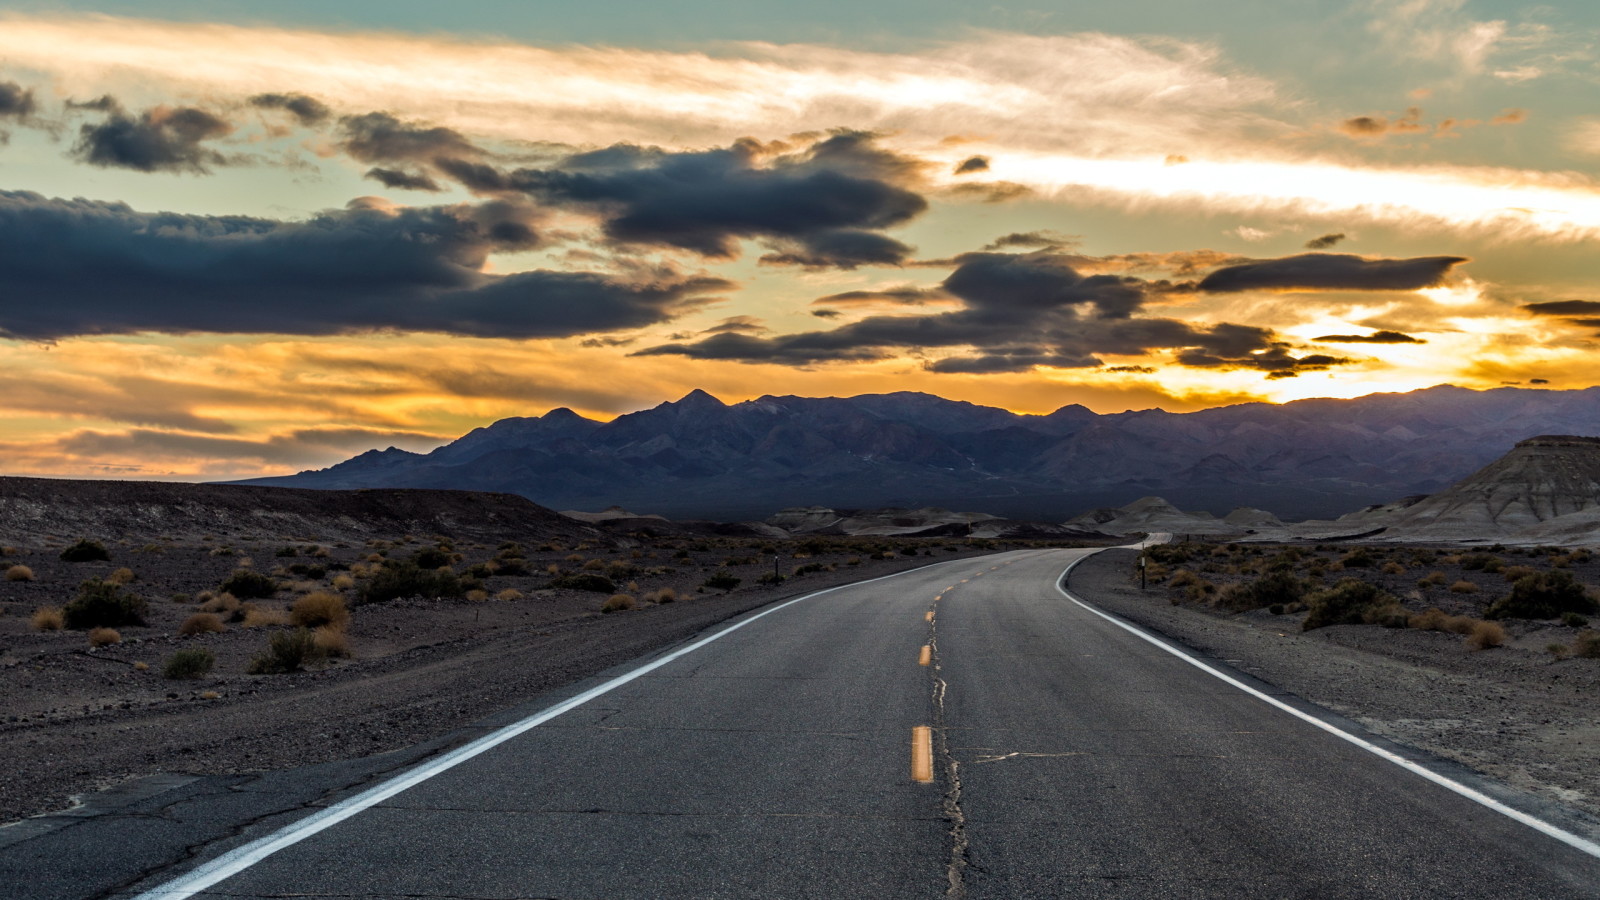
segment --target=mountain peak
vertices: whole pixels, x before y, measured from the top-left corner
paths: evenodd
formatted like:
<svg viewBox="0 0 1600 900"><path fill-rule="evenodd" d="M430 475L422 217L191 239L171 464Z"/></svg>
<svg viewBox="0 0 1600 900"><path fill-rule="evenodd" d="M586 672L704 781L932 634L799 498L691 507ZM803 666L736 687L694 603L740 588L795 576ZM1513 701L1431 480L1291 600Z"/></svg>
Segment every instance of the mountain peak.
<svg viewBox="0 0 1600 900"><path fill-rule="evenodd" d="M680 407L693 408L726 408L726 404L714 396L703 390L696 388L672 405Z"/></svg>

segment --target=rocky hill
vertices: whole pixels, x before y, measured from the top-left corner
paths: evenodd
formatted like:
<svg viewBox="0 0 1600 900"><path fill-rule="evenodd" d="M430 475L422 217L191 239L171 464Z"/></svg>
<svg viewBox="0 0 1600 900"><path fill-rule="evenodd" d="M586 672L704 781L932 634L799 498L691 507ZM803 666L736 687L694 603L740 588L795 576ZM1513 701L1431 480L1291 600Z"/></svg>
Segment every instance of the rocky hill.
<svg viewBox="0 0 1600 900"><path fill-rule="evenodd" d="M320 491L264 487L128 481L101 481L0 477L0 541L29 547L49 538L192 542L201 540L232 541L259 540L360 541L373 536L393 537L405 534L496 540L549 541L607 540L599 531L515 495L436 490L413 491L393 490Z"/></svg>
<svg viewBox="0 0 1600 900"><path fill-rule="evenodd" d="M1120 506L1142 496L1159 495L1184 508L1222 516L1240 505L1270 510L1286 519L1327 518L1400 496L1434 493L1496 459L1510 444L1533 433L1600 433L1600 388L1576 391L1504 388L1482 392L1444 386L1408 393L1275 404L1253 403L1182 414L1148 410L1101 415L1073 404L1046 415L1025 415L912 392L825 399L773 395L728 406L703 391L601 424L560 408L540 417L501 420L427 454L377 449L329 468L251 482L305 488L414 487L511 492L555 508L600 509L615 505L675 519L760 520L781 509L817 505L830 508L973 509L1004 517L1057 523L1085 509Z"/></svg>

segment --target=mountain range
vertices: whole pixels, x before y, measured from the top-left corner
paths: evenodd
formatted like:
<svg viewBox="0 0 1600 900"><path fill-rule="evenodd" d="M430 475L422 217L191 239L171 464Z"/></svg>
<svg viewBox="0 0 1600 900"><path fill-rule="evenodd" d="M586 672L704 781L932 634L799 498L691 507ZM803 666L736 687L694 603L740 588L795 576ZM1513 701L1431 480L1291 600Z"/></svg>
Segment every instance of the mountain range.
<svg viewBox="0 0 1600 900"><path fill-rule="evenodd" d="M556 509L600 509L614 505L677 519L760 520L783 508L818 505L843 510L875 507L972 509L1011 518L1058 522L1096 507L1115 507L1155 493L1180 506L1223 516L1240 506L1269 510L1285 519L1330 518L1409 495L1434 493L1497 459L1525 437L1542 434L1600 434L1600 388L1572 391L1512 388L1477 391L1446 385L1416 391L1274 404L1250 403L1185 413L1149 409L1102 415L1072 404L1045 415L1026 415L911 391L833 399L773 395L729 405L697 389L681 399L602 423L559 408L539 417L508 418L478 429L429 453L377 449L324 469L244 483L305 488L442 488L515 493Z"/></svg>

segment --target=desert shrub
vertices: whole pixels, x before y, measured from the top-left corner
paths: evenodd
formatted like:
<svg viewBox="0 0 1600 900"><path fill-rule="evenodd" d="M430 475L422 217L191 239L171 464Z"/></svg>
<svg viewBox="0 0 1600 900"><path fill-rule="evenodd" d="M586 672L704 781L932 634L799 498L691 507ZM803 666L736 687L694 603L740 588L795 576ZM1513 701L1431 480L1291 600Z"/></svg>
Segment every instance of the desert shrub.
<svg viewBox="0 0 1600 900"><path fill-rule="evenodd" d="M326 576L328 570L325 566L316 564L296 563L286 567L289 573L313 580L320 580Z"/></svg>
<svg viewBox="0 0 1600 900"><path fill-rule="evenodd" d="M602 575L590 573L580 573L557 578L551 584L552 588L584 591L598 593L615 593L616 587L614 582Z"/></svg>
<svg viewBox="0 0 1600 900"><path fill-rule="evenodd" d="M342 574L335 577L329 582L334 589L342 591L353 589L355 586L355 579L350 575L346 574Z"/></svg>
<svg viewBox="0 0 1600 900"><path fill-rule="evenodd" d="M418 568L426 570L435 570L450 565L453 560L450 553L438 547L424 547L413 554L412 561Z"/></svg>
<svg viewBox="0 0 1600 900"><path fill-rule="evenodd" d="M588 560L582 564L581 569L590 572L597 572L602 571L605 567L605 562L597 558Z"/></svg>
<svg viewBox="0 0 1600 900"><path fill-rule="evenodd" d="M122 639L120 633L112 628L99 627L90 630L88 634L88 640L91 647L100 647L120 643Z"/></svg>
<svg viewBox="0 0 1600 900"><path fill-rule="evenodd" d="M1442 585L1449 579L1444 572L1435 570L1431 572L1426 576L1418 581L1418 586L1425 588L1431 586Z"/></svg>
<svg viewBox="0 0 1600 900"><path fill-rule="evenodd" d="M615 594L605 601L600 608L601 613L610 613L636 609L638 605L636 600L633 596L626 594Z"/></svg>
<svg viewBox="0 0 1600 900"><path fill-rule="evenodd" d="M199 609L203 612L218 613L230 615L241 607L240 601L230 593L212 594L200 604Z"/></svg>
<svg viewBox="0 0 1600 900"><path fill-rule="evenodd" d="M60 608L52 606L45 606L36 609L30 618L30 626L36 631L58 631L64 627L64 616Z"/></svg>
<svg viewBox="0 0 1600 900"><path fill-rule="evenodd" d="M327 625L334 625L342 628L348 623L350 616L343 597L337 594L321 591L303 595L289 606L289 618L292 624L303 627L315 627Z"/></svg>
<svg viewBox="0 0 1600 900"><path fill-rule="evenodd" d="M258 607L253 604L245 604L240 622L246 628L278 626L291 624L290 615L283 609Z"/></svg>
<svg viewBox="0 0 1600 900"><path fill-rule="evenodd" d="M388 565L377 570L358 588L357 605L384 602L402 597L423 597L432 599L461 597L471 586L447 568L423 570L410 561Z"/></svg>
<svg viewBox="0 0 1600 900"><path fill-rule="evenodd" d="M1552 619L1566 612L1582 614L1595 612L1596 604L1569 572L1562 570L1552 570L1525 577L1514 583L1510 594L1492 603L1485 614L1487 619L1515 618Z"/></svg>
<svg viewBox="0 0 1600 900"><path fill-rule="evenodd" d="M106 576L103 580L116 585L126 585L136 580L137 577L131 569L126 567L121 567Z"/></svg>
<svg viewBox="0 0 1600 900"><path fill-rule="evenodd" d="M489 600L490 595L487 590L479 589L471 589L466 592L465 597L469 602L478 603Z"/></svg>
<svg viewBox="0 0 1600 900"><path fill-rule="evenodd" d="M35 575L32 569L25 565L17 564L6 568L5 577L7 581L18 582L31 582L35 580Z"/></svg>
<svg viewBox="0 0 1600 900"><path fill-rule="evenodd" d="M495 595L495 599L501 601L515 601L523 599L524 595L519 591L515 589L508 588L501 591Z"/></svg>
<svg viewBox="0 0 1600 900"><path fill-rule="evenodd" d="M271 635L266 649L252 658L247 668L248 674L279 674L297 671L308 661L314 659L317 654L314 635L308 628L298 628L292 631L280 631Z"/></svg>
<svg viewBox="0 0 1600 900"><path fill-rule="evenodd" d="M1375 559L1365 547L1355 549L1344 555L1339 561L1345 568L1369 568L1375 565Z"/></svg>
<svg viewBox="0 0 1600 900"><path fill-rule="evenodd" d="M1553 661L1560 661L1566 658L1570 655L1570 649L1567 645L1555 642L1546 645L1546 650L1552 657Z"/></svg>
<svg viewBox="0 0 1600 900"><path fill-rule="evenodd" d="M1562 624L1569 627L1575 627L1580 628L1588 625L1589 621L1587 617L1575 612L1568 611L1561 614L1560 619Z"/></svg>
<svg viewBox="0 0 1600 900"><path fill-rule="evenodd" d="M177 633L181 636L190 636L207 633L217 633L226 630L220 617L214 613L200 612L187 617L180 626Z"/></svg>
<svg viewBox="0 0 1600 900"><path fill-rule="evenodd" d="M111 558L109 552L104 545L96 541L85 539L80 540L64 549L59 556L61 560L74 563L96 561L107 561Z"/></svg>
<svg viewBox="0 0 1600 900"><path fill-rule="evenodd" d="M246 569L236 569L230 577L220 585L219 590L240 599L260 599L272 597L278 589L278 583L269 576Z"/></svg>
<svg viewBox="0 0 1600 900"><path fill-rule="evenodd" d="M493 574L507 577L526 576L532 574L525 559L518 557L497 558L492 567Z"/></svg>
<svg viewBox="0 0 1600 900"><path fill-rule="evenodd" d="M740 578L725 572L716 572L705 580L703 586L709 588L728 591L738 586L741 582Z"/></svg>
<svg viewBox="0 0 1600 900"><path fill-rule="evenodd" d="M1406 569L1404 565L1396 561L1390 561L1385 564L1381 570L1384 574L1391 575L1405 575Z"/></svg>
<svg viewBox="0 0 1600 900"><path fill-rule="evenodd" d="M1451 617L1436 607L1430 607L1422 612L1409 616L1408 627L1419 630L1446 631L1446 623Z"/></svg>
<svg viewBox="0 0 1600 900"><path fill-rule="evenodd" d="M1374 585L1352 578L1345 578L1334 586L1311 594L1306 599L1309 611L1301 627L1306 631L1337 624L1377 623L1392 616L1399 607L1395 598Z"/></svg>
<svg viewBox="0 0 1600 900"><path fill-rule="evenodd" d="M145 624L144 615L148 606L144 598L124 591L117 585L97 580L89 580L81 585L78 597L66 605L63 610L66 627L76 630L81 630L99 627L137 626Z"/></svg>
<svg viewBox="0 0 1600 900"><path fill-rule="evenodd" d="M335 658L348 658L352 655L346 633L342 627L331 625L324 625L315 629L313 633L313 644L316 652L320 657Z"/></svg>
<svg viewBox="0 0 1600 900"><path fill-rule="evenodd" d="M1503 627L1499 623L1484 621L1477 621L1464 641L1472 650L1483 650L1502 646L1505 642L1507 636Z"/></svg>
<svg viewBox="0 0 1600 900"><path fill-rule="evenodd" d="M210 650L198 647L179 649L165 659L162 668L163 677L170 680L192 680L202 677L211 671L215 664L215 656Z"/></svg>
<svg viewBox="0 0 1600 900"><path fill-rule="evenodd" d="M275 551L275 556L279 558L290 558L299 556L298 549L292 546L285 546Z"/></svg>
<svg viewBox="0 0 1600 900"><path fill-rule="evenodd" d="M646 602L657 604L666 604L675 602L678 598L676 591L669 587L665 587L646 594L644 598Z"/></svg>
<svg viewBox="0 0 1600 900"><path fill-rule="evenodd" d="M1460 564L1463 569L1471 571L1485 571L1493 573L1501 571L1504 567L1502 561L1491 554L1464 554L1460 559Z"/></svg>
<svg viewBox="0 0 1600 900"><path fill-rule="evenodd" d="M1248 582L1230 586L1218 594L1217 605L1233 611L1247 611L1275 605L1286 605L1299 602L1304 596L1305 586L1299 579L1284 571L1274 571Z"/></svg>
<svg viewBox="0 0 1600 900"><path fill-rule="evenodd" d="M1505 568L1501 573L1505 579L1507 583L1514 583L1524 577L1532 576L1538 574L1536 569L1526 566L1519 565Z"/></svg>
<svg viewBox="0 0 1600 900"><path fill-rule="evenodd" d="M845 561L846 565L853 566L859 566L862 562L862 558L859 556L850 556Z"/></svg>
<svg viewBox="0 0 1600 900"><path fill-rule="evenodd" d="M1459 580L1450 585L1449 591L1453 593L1463 594L1476 593L1479 589L1475 583L1467 580Z"/></svg>
<svg viewBox="0 0 1600 900"><path fill-rule="evenodd" d="M1572 647L1572 654L1578 658L1600 659L1600 632L1592 630L1581 631L1575 638Z"/></svg>

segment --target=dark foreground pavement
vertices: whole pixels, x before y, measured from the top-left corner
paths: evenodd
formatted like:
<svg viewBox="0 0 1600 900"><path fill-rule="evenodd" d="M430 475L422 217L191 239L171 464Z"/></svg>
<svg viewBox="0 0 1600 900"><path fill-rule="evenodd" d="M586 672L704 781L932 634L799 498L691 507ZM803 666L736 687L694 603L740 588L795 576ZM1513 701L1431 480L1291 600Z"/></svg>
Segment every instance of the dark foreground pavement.
<svg viewBox="0 0 1600 900"><path fill-rule="evenodd" d="M181 786L118 811L0 846L0 882L29 897L121 896L283 897L598 898L729 897L1591 897L1600 895L1600 860L1417 776L1262 701L1066 600L1053 583L1079 551L1021 551L948 563L817 596L778 609L376 803L361 793L425 753L357 764L341 772ZM314 812L343 814L360 811L270 853L239 851ZM932 781L913 780L914 729L931 725ZM231 851L238 871L212 884L197 884L184 874ZM318 784L348 784L355 772L369 783L316 796ZM539 702L548 705L601 685L603 677Z"/></svg>

